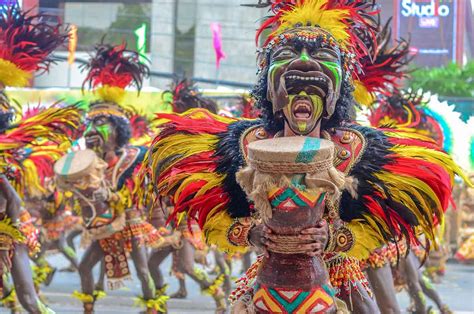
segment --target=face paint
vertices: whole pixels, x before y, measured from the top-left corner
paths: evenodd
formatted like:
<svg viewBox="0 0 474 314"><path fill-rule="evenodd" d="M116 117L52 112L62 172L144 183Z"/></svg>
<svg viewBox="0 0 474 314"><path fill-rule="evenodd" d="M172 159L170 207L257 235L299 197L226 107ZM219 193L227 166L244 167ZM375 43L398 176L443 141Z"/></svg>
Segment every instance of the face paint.
<svg viewBox="0 0 474 314"><path fill-rule="evenodd" d="M299 131L303 133L304 132L306 131L307 127L307 123L305 122L299 122L301 121L297 122L297 124Z"/></svg>
<svg viewBox="0 0 474 314"><path fill-rule="evenodd" d="M291 62L292 60L290 59L286 59L288 60L275 61L271 64L269 69L270 77L271 81L274 81L274 77L276 70L282 66L283 66Z"/></svg>
<svg viewBox="0 0 474 314"><path fill-rule="evenodd" d="M96 130L97 130L104 140L104 142L107 142L109 138L110 132L110 125L108 124L103 124L105 125L96 126Z"/></svg>
<svg viewBox="0 0 474 314"><path fill-rule="evenodd" d="M301 54L300 56L300 60L302 61L306 61L305 62L310 60L309 56L306 50L304 49Z"/></svg>
<svg viewBox="0 0 474 314"><path fill-rule="evenodd" d="M316 95L308 95L305 91L301 91L298 95L289 95L290 102L284 110L284 114L286 118L288 125L293 132L297 134L304 135L311 133L318 124L321 119L322 114L324 106L324 101L320 96ZM294 112L296 104L294 103L300 101L295 99L296 97L305 98L309 98L311 101L311 112L309 117L305 118L297 117Z"/></svg>
<svg viewBox="0 0 474 314"><path fill-rule="evenodd" d="M92 123L88 124L88 125L84 133L84 136L86 136L91 132L92 128Z"/></svg>
<svg viewBox="0 0 474 314"><path fill-rule="evenodd" d="M336 63L337 62L325 61L320 61L320 63L327 67L332 73L334 75L336 83L336 87L338 87L340 85L341 79L341 74L342 76L340 64Z"/></svg>

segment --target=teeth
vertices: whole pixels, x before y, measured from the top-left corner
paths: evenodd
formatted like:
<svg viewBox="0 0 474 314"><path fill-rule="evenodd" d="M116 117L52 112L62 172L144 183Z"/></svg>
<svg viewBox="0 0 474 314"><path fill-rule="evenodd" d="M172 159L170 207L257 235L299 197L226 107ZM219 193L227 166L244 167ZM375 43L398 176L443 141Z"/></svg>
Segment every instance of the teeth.
<svg viewBox="0 0 474 314"><path fill-rule="evenodd" d="M305 77L293 75L286 78L291 79L297 80L312 81L324 81L324 78L320 77Z"/></svg>

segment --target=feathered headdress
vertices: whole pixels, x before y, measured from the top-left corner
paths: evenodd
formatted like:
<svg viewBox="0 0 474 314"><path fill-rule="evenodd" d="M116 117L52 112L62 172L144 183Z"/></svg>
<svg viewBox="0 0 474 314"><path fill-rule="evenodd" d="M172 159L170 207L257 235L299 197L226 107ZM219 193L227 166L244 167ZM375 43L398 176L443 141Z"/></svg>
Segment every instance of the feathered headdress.
<svg viewBox="0 0 474 314"><path fill-rule="evenodd" d="M89 88L94 90L101 102L90 107L89 116L96 114L104 114L109 115L124 116L125 114L121 107L123 99L125 95L125 88L132 85L140 91L143 83L143 79L149 75L149 70L148 66L140 62L140 54L135 51L126 49L126 43L115 46L101 42L101 43L95 46L95 53L91 58L89 62L82 67L82 71L89 71L83 83L83 88L88 84Z"/></svg>
<svg viewBox="0 0 474 314"><path fill-rule="evenodd" d="M134 107L129 106L125 108L127 117L130 123L131 133L130 144L136 146L147 146L151 142L153 133L155 126L152 120L142 111L138 110Z"/></svg>
<svg viewBox="0 0 474 314"><path fill-rule="evenodd" d="M0 83L6 86L10 86L21 87L26 86L31 78L33 72L40 70L47 71L49 66L53 60L51 54L56 48L64 43L68 37L67 32L62 30L60 25L51 25L41 20L44 15L29 15L29 12L23 12L16 3L16 5L0 5Z"/></svg>
<svg viewBox="0 0 474 314"><path fill-rule="evenodd" d="M359 105L371 106L374 101L374 96L376 92L389 96L398 85L398 81L407 75L405 68L412 58L409 54L409 42L403 39L399 40L396 45L392 46L390 19L376 36L375 42L369 37L364 37L365 46L368 50L366 55L360 59L360 63L362 71L358 74L358 78L354 83L356 87L354 94L354 98Z"/></svg>
<svg viewBox="0 0 474 314"><path fill-rule="evenodd" d="M291 41L296 38L308 42L320 40L331 46L335 46L340 50L343 57L343 66L346 77L351 79L355 90L353 94L357 103L369 106L373 99L373 92L378 91L386 92L389 85L395 83L397 78L403 76L400 72L408 52L408 47L406 41L401 41L394 47L389 47L390 35L388 24L382 29L378 15L378 9L373 0L275 0L270 3L272 15L266 18L257 32L256 38L257 44L265 30L270 29L270 34L259 51L264 52L270 51L277 45ZM260 70L267 66L268 60L262 56L259 61Z"/></svg>
<svg viewBox="0 0 474 314"><path fill-rule="evenodd" d="M438 97L422 91L403 90L394 92L391 96L387 97L383 95L379 95L379 99L375 102L369 113L368 118L371 125L378 128L402 129L405 131L428 137L436 143L438 147L442 149L453 157L457 162L465 167L466 163L465 158L465 143L467 142L466 131L467 126L462 120L459 113L454 111L454 106L447 103L439 101Z"/></svg>
<svg viewBox="0 0 474 314"><path fill-rule="evenodd" d="M200 93L191 80L185 78L181 80L174 80L170 90L164 91L163 96L164 98L168 94L172 94L172 103L171 103L174 113L182 113L192 108L202 108L207 110L213 113L217 113L217 104L209 98L206 98Z"/></svg>

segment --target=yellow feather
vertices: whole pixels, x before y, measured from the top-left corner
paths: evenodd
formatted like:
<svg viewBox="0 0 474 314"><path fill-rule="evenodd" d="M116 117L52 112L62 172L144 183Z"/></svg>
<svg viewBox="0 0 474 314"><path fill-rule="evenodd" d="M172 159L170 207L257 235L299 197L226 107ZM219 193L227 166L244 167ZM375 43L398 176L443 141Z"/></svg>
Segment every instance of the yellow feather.
<svg viewBox="0 0 474 314"><path fill-rule="evenodd" d="M365 107L370 107L373 103L375 99L374 95L368 91L366 87L361 81L355 79L354 83L354 87L355 89L353 93L354 100L360 105L367 106Z"/></svg>
<svg viewBox="0 0 474 314"><path fill-rule="evenodd" d="M356 219L345 225L349 229L350 229L354 237L354 245L350 250L345 253L348 255L354 257L360 260L367 259L371 253L376 249L384 244L384 240L380 233L375 229L371 226L359 219Z"/></svg>
<svg viewBox="0 0 474 314"><path fill-rule="evenodd" d="M349 17L349 11L340 9L328 10L324 8L326 7L328 0L298 0L294 9L283 14L281 18L281 24L276 31L274 35L278 35L288 29L293 28L296 23L301 23L305 26L308 22L312 25L319 25L324 30L330 33L338 41L344 46L346 46L350 36L347 30L347 26L343 22L343 20Z"/></svg>
<svg viewBox="0 0 474 314"><path fill-rule="evenodd" d="M206 241L210 245L216 245L219 250L230 253L244 253L247 249L246 247L236 246L229 242L227 238L228 228L233 224L233 219L224 211L220 211L214 214L216 210L212 210L203 228L203 235Z"/></svg>
<svg viewBox="0 0 474 314"><path fill-rule="evenodd" d="M99 97L103 100L107 102L112 102L117 104L121 104L125 97L126 91L122 88L115 86L113 86L105 85L97 89L93 92L97 93Z"/></svg>
<svg viewBox="0 0 474 314"><path fill-rule="evenodd" d="M426 141L424 142L436 143L433 139L425 135L420 133L416 130L412 128L404 128L406 127L401 128L397 127L397 132L393 132L384 130L384 134L390 137L405 139L412 139Z"/></svg>
<svg viewBox="0 0 474 314"><path fill-rule="evenodd" d="M424 232L426 232L430 239L433 239L433 230L434 226L433 219L433 213L440 217L444 216L441 205L435 193L431 188L431 187L422 181L415 178L383 171L374 175L379 179L383 181L391 196L394 200L407 206L418 219ZM426 218L417 208L406 192L416 199L422 208L424 212L428 214Z"/></svg>
<svg viewBox="0 0 474 314"><path fill-rule="evenodd" d="M364 220L368 222L372 229L377 230L379 230L380 226L382 227L384 232L389 233L390 233L390 229L389 229L387 224L386 223L383 219L373 215L369 214L363 214Z"/></svg>
<svg viewBox="0 0 474 314"><path fill-rule="evenodd" d="M401 156L427 161L438 165L445 169L451 177L451 183L453 183L455 174L461 177L469 186L474 187L473 183L469 179L465 173L455 161L449 155L444 152L422 147L414 146L396 145L390 149L390 150Z"/></svg>
<svg viewBox="0 0 474 314"><path fill-rule="evenodd" d="M6 86L15 87L24 87L28 85L31 78L32 74L19 68L13 63L7 60L0 58L0 82Z"/></svg>

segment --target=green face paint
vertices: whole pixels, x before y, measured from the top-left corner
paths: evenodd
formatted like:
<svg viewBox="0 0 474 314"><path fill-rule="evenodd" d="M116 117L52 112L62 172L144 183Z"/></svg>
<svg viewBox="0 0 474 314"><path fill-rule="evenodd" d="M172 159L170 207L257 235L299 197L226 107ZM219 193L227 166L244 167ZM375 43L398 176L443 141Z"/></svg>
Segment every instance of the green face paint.
<svg viewBox="0 0 474 314"><path fill-rule="evenodd" d="M300 60L302 61L306 61L305 62L310 60L309 55L308 55L306 50L303 50L300 56Z"/></svg>
<svg viewBox="0 0 474 314"><path fill-rule="evenodd" d="M271 82L272 81L273 83L276 70L285 65L291 62L293 60L289 59L287 60L275 61L271 63L269 70L270 78Z"/></svg>
<svg viewBox="0 0 474 314"><path fill-rule="evenodd" d="M110 132L110 125L108 124L103 124L105 125L96 126L96 129L104 140L104 142L107 142L109 138Z"/></svg>
<svg viewBox="0 0 474 314"><path fill-rule="evenodd" d="M92 123L90 123L87 127L84 133L84 136L86 136L91 132L92 128Z"/></svg>
<svg viewBox="0 0 474 314"><path fill-rule="evenodd" d="M323 109L323 100L317 95L308 95L305 91L301 91L298 95L289 95L289 101L290 99L289 105L291 106L295 97L298 96L307 96L311 99L313 106L313 116L317 118L321 116Z"/></svg>
<svg viewBox="0 0 474 314"><path fill-rule="evenodd" d="M305 132L307 128L307 123L305 122L298 121L297 124L298 128L300 132Z"/></svg>
<svg viewBox="0 0 474 314"><path fill-rule="evenodd" d="M334 87L339 87L340 85L342 73L341 68L339 63L328 61L320 61L320 63L327 67L332 73L334 75L336 82L336 86Z"/></svg>

